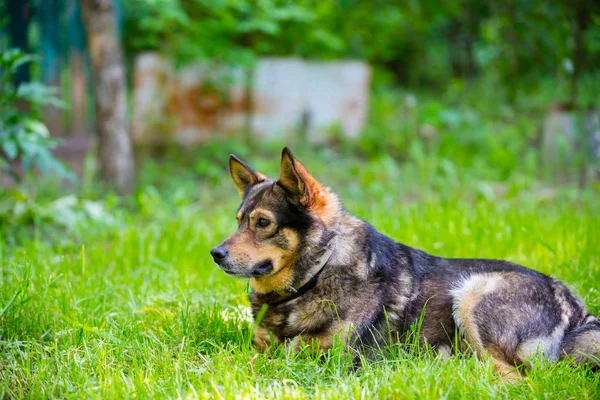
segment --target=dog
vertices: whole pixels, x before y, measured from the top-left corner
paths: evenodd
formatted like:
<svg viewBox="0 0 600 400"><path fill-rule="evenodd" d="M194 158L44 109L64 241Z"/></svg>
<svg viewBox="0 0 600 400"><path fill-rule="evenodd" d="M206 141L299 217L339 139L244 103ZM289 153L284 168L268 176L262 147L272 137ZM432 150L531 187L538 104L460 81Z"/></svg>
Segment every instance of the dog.
<svg viewBox="0 0 600 400"><path fill-rule="evenodd" d="M249 298L256 325L253 342L260 352L277 343L293 348L312 343L324 350L330 348L336 335L342 339L347 347L358 352L386 344L393 340L402 340L416 323L420 325L419 339L444 357L460 351L474 351L477 356L490 356L496 371L504 376L513 377L522 373L518 367L539 353L552 361L565 358L578 363L594 364L600 347L600 320L587 312L582 302L560 281L536 271L507 261L482 259L454 259L437 257L397 242L379 232L370 224L345 210L338 196L314 179L286 146L282 153L279 180L270 179L250 167L233 154L228 163L233 181L243 200L237 212L238 231L210 251L215 263L230 276L248 279L252 289Z"/></svg>

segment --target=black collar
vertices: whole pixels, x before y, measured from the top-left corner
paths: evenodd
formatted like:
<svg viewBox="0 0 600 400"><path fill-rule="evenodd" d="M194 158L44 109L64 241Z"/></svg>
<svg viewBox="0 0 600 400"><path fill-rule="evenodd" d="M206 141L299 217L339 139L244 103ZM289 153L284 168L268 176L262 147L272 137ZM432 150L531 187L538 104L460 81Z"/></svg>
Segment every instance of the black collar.
<svg viewBox="0 0 600 400"><path fill-rule="evenodd" d="M318 281L319 277L325 269L328 264L329 263L325 263L325 265L305 284L298 289L293 288L291 285L288 289L293 293L288 296L283 296L275 292L273 292L265 297L263 301L266 304L270 306L274 306L282 304L291 301L300 297L315 287Z"/></svg>
<svg viewBox="0 0 600 400"><path fill-rule="evenodd" d="M292 294L288 295L284 295L274 292L269 293L262 296L262 302L270 306L276 306L291 301L300 297L315 287L321 274L326 268L328 266L334 251L331 247L330 252L319 270L313 275L309 281L297 289L290 285L285 289Z"/></svg>

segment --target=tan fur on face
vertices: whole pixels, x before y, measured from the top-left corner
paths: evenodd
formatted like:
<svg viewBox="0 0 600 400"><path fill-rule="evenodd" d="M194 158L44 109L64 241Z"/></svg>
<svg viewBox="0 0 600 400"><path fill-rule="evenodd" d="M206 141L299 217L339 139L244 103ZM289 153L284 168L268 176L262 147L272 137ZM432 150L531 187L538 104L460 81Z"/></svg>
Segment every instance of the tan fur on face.
<svg viewBox="0 0 600 400"><path fill-rule="evenodd" d="M273 222L277 220L276 219L275 215L270 211L263 208L258 208L251 211L249 217L249 222L251 226L255 226L258 219L261 218L265 218L273 223L272 226L268 227L265 229L271 233L270 231L276 227Z"/></svg>
<svg viewBox="0 0 600 400"><path fill-rule="evenodd" d="M257 278L251 278L249 281L250 286L259 293L265 293L273 291L281 291L288 287L292 282L294 277L292 268L290 268L297 254L299 239L296 233L292 230L288 228L284 228L280 231L286 238L288 245L288 249L283 249L274 245L262 243L262 240L255 238L255 232L249 229L246 229L235 234L229 239L226 242L232 258L245 265L249 268L259 262L268 259L272 260L273 264L273 272L268 276Z"/></svg>
<svg viewBox="0 0 600 400"><path fill-rule="evenodd" d="M261 254L266 255L273 260L273 273L269 276L258 278L251 278L249 282L250 286L259 293L267 293L273 291L282 291L292 284L294 276L291 266L295 258L298 249L299 239L296 233L292 230L288 228L283 228L282 233L285 237L288 243L288 250L284 250L280 248L272 246L265 250L261 250Z"/></svg>
<svg viewBox="0 0 600 400"><path fill-rule="evenodd" d="M265 277L257 278L252 278L249 280L249 284L253 289L259 293L278 292L284 291L287 287L291 285L293 281L293 271L289 268L285 268L271 275Z"/></svg>

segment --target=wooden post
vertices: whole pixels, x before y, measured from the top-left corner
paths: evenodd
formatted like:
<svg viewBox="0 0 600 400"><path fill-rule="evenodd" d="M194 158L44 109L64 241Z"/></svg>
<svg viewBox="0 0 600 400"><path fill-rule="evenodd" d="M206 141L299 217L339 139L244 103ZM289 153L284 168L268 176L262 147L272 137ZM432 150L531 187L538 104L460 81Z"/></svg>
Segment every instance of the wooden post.
<svg viewBox="0 0 600 400"><path fill-rule="evenodd" d="M134 170L134 162L127 116L126 85L125 70L121 45L119 38L117 22L114 4L112 0L80 0L87 32L88 48L93 70L93 79L95 91L96 127L98 138L100 171L103 178L107 183L114 185L120 194L127 194L133 190Z"/></svg>
<svg viewBox="0 0 600 400"><path fill-rule="evenodd" d="M79 0L69 0L68 7L68 14L69 58L71 85L70 101L71 107L71 136L86 137L89 131L91 125L88 121L88 104L87 97L88 89L86 80L85 39L85 28L83 25L80 7Z"/></svg>

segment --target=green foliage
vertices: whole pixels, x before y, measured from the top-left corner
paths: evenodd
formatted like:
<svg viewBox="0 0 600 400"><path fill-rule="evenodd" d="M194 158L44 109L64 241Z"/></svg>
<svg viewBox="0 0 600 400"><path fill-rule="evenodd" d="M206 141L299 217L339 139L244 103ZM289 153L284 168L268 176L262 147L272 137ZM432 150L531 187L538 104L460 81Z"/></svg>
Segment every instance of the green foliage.
<svg viewBox="0 0 600 400"><path fill-rule="evenodd" d="M293 3L279 0L244 0L228 1L194 0L189 1L167 0L150 1L144 0L126 0L124 4L125 33L129 40L124 41L126 49L131 55L140 51L163 49L182 63L197 60L208 60L222 63L251 66L256 55L278 52L283 48L281 41L287 39L286 30L300 27L307 28L314 18L313 14L306 9Z"/></svg>
<svg viewBox="0 0 600 400"><path fill-rule="evenodd" d="M125 46L130 57L143 50L156 50L173 55L182 63L200 59L249 66L257 56L266 55L296 56L315 59L350 58L366 60L376 67L392 74L396 81L414 87L428 86L442 88L457 79L469 81L478 76L485 76L502 87L496 89L497 95L506 95L512 101L536 88L542 76L571 84L569 91L555 92L554 101L578 100L579 81L586 75L595 74L600 58L600 8L595 0L582 0L574 3L557 0L542 2L523 0L491 3L478 0L418 1L300 0L244 0L222 1L194 0L125 0Z"/></svg>
<svg viewBox="0 0 600 400"><path fill-rule="evenodd" d="M410 164L421 170L441 171L454 176L459 169L464 179L480 179L500 181L519 175L535 179L538 174L537 167L538 151L533 144L537 138L539 121L528 115L519 115L513 107L504 105L491 99L483 103L479 99L486 94L480 89L470 98L464 97L458 102L453 102L453 94L435 95L425 92L412 93L381 88L372 96L369 122L363 134L353 143L345 144L374 161L385 154L398 162Z"/></svg>
<svg viewBox="0 0 600 400"><path fill-rule="evenodd" d="M49 136L48 128L40 121L39 115L40 107L45 106L63 107L64 103L56 98L54 89L37 82L25 83L15 86L13 82L15 73L21 65L35 61L34 57L15 49L0 52L0 168L9 173L15 180L20 181L20 176L14 166L18 160L25 174L33 167L37 167L42 174L54 173L62 177L72 177L64 165L53 156L50 150L57 145L57 141Z"/></svg>
<svg viewBox="0 0 600 400"><path fill-rule="evenodd" d="M44 238L77 236L83 228L90 229L90 220L84 209L86 201L100 201L109 220L119 220L121 215L132 212L142 219L159 219L175 214L196 201L212 204L229 195L228 157L231 152L252 162L252 166L270 176L276 176L279 167L272 159L287 144L301 160L309 160L316 175L323 176L327 184L342 188L347 196L354 196L364 190L383 196L391 190L409 194L414 201L427 199L434 194L443 194L452 197L460 187L473 199L481 198L493 201L506 196L512 198L524 191L537 190L559 183L556 177L543 175L537 143L541 121L538 115L519 111L517 107L504 104L502 97L494 97L493 88L483 85L472 85L468 95L463 94L462 87L450 88L443 94L424 91L411 92L380 86L372 95L369 121L363 134L354 140L341 139L334 135L326 146L314 147L306 144L263 140L251 143L229 137L208 142L197 148L184 149L176 146L165 149L158 162L148 157L140 158L139 189L135 196L118 201L106 198L91 174L83 176L81 189L71 206L73 213L54 213L53 201L65 195L56 191L34 191L20 188L0 193L0 229L8 236L17 236L19 241L36 233ZM583 162L564 164L561 170L571 176L579 176L580 167L590 168ZM63 215L77 215L82 224L70 224L63 221ZM337 173L329 174L330 165L336 165ZM390 186L390 182L400 182L401 186L395 189ZM530 98L531 103L542 103L544 99ZM61 235L51 235L56 230Z"/></svg>
<svg viewBox="0 0 600 400"><path fill-rule="evenodd" d="M4 238L6 244L12 247L27 241L34 237L38 237L57 244L67 242L75 235L81 235L84 231L89 233L95 229L115 225L116 218L119 213L109 206L110 202L101 200L90 200L71 194L61 196L57 194L55 190L48 193L38 190L36 191L24 185L18 187L8 188L0 188L0 237Z"/></svg>

